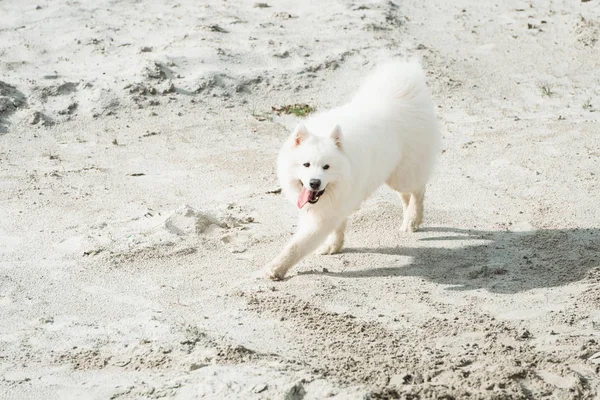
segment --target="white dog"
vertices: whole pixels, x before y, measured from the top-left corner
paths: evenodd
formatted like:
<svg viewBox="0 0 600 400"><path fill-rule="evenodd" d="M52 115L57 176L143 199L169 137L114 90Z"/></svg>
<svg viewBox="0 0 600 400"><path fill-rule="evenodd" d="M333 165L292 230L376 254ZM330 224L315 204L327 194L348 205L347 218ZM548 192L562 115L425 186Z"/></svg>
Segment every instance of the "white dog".
<svg viewBox="0 0 600 400"><path fill-rule="evenodd" d="M367 79L349 104L314 116L298 126L283 146L278 157L278 175L284 194L301 210L298 231L280 254L265 267L264 274L274 280L282 279L290 268L320 245L319 254L334 254L342 249L347 218L377 189L384 183L399 193L403 205L404 213L401 231L412 232L422 223L425 188L437 156L440 134L424 73L418 62L391 61L377 68Z"/></svg>

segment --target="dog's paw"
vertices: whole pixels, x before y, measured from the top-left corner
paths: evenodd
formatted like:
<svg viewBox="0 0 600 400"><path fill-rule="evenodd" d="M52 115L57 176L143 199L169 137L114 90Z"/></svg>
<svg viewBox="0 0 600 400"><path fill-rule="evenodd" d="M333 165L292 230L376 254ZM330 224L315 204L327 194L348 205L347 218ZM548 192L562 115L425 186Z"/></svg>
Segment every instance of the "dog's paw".
<svg viewBox="0 0 600 400"><path fill-rule="evenodd" d="M412 233L414 232L418 229L418 225L415 220L411 219L405 219L402 224L400 228L401 233L402 232Z"/></svg>
<svg viewBox="0 0 600 400"><path fill-rule="evenodd" d="M317 250L316 253L322 255L330 255L334 254L339 253L342 247L342 244L334 243L326 243Z"/></svg>
<svg viewBox="0 0 600 400"><path fill-rule="evenodd" d="M283 280L284 276L285 278L285 273L278 269L270 266L266 266L266 267L258 271L253 275L257 279L269 279L274 281L278 281Z"/></svg>

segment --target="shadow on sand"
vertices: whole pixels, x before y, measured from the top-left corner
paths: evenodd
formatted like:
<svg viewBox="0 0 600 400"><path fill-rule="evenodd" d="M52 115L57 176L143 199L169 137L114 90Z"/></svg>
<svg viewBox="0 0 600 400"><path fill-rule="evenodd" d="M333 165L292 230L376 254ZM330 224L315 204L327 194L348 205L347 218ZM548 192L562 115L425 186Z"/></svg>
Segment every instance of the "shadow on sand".
<svg viewBox="0 0 600 400"><path fill-rule="evenodd" d="M448 290L469 290L483 288L499 293L515 293L532 289L560 286L583 279L596 268L595 273L600 273L600 229L540 230L525 232L467 230L448 228L428 228L421 231L431 233L440 233L440 236L421 238L423 242L445 242L447 246L434 247L430 246L418 247L351 248L342 250L344 254L368 253L395 256L410 257L410 263L396 266L386 266L364 269L356 269L333 272L308 271L303 274L316 274L347 278L365 278L389 276L419 276L436 283L453 286ZM361 263L357 258L354 265Z"/></svg>

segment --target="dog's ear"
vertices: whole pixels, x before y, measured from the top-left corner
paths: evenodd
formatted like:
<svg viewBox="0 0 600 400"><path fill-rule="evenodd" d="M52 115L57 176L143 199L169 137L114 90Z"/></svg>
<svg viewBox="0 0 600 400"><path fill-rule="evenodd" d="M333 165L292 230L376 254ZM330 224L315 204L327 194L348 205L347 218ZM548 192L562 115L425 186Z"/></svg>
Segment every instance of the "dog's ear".
<svg viewBox="0 0 600 400"><path fill-rule="evenodd" d="M293 146L299 146L302 142L308 138L309 134L308 130L307 129L304 124L299 124L294 131L292 135L292 142Z"/></svg>
<svg viewBox="0 0 600 400"><path fill-rule="evenodd" d="M335 125L330 135L334 142L338 148L342 149L342 133L341 128L339 125Z"/></svg>

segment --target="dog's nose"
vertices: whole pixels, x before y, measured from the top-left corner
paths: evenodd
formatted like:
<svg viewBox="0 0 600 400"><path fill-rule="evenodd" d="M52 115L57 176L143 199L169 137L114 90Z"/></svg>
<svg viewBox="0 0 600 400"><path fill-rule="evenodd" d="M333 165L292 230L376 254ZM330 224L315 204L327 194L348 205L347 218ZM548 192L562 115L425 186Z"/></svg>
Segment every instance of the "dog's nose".
<svg viewBox="0 0 600 400"><path fill-rule="evenodd" d="M311 179L309 183L310 187L315 190L319 189L321 185L321 180L317 179Z"/></svg>

